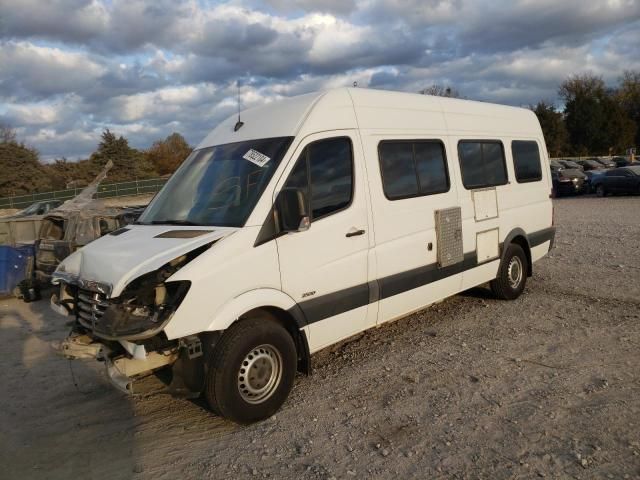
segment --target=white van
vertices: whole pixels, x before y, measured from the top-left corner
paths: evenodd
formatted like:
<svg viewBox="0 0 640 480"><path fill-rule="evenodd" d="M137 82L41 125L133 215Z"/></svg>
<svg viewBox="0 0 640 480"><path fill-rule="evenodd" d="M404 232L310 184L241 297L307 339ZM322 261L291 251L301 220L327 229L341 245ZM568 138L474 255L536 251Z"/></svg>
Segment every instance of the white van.
<svg viewBox="0 0 640 480"><path fill-rule="evenodd" d="M345 88L290 98L245 111L217 126L182 164L136 223L97 239L64 260L53 277L61 292L52 299L55 310L76 316L76 328L62 346L67 357L101 359L113 384L132 394L135 380L161 369L172 374L166 390L185 397L204 395L212 410L237 422L252 422L271 416L285 401L297 372L311 373L310 354L364 330L392 321L467 289L490 281L496 297L514 300L523 290L533 264L551 249L554 237L548 156L539 122L530 110L455 99L354 88Z"/></svg>

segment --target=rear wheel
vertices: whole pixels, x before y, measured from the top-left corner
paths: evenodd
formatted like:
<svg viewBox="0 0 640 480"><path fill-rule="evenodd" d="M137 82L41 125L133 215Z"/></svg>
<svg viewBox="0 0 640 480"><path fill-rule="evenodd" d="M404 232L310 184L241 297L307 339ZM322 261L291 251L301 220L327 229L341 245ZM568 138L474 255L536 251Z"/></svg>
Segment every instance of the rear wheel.
<svg viewBox="0 0 640 480"><path fill-rule="evenodd" d="M507 248L505 255L500 265L497 277L490 284L491 290L497 298L507 300L512 300L517 298L524 290L529 269L527 258L524 251L520 245L511 242Z"/></svg>
<svg viewBox="0 0 640 480"><path fill-rule="evenodd" d="M239 322L228 329L215 347L209 361L205 390L205 397L212 411L238 423L250 423L268 418L278 410L286 399L293 385L296 369L297 357L295 344L287 330L269 318L251 318Z"/></svg>
<svg viewBox="0 0 640 480"><path fill-rule="evenodd" d="M596 194L598 197L602 197L606 196L606 191L603 185L602 184L598 184L596 188Z"/></svg>

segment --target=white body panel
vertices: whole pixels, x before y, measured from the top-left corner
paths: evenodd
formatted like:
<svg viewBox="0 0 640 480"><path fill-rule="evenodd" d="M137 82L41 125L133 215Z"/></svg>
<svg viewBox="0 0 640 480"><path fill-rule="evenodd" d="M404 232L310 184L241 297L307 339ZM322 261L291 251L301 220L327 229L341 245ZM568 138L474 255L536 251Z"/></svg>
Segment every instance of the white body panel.
<svg viewBox="0 0 640 480"><path fill-rule="evenodd" d="M395 319L471 287L496 278L504 243L516 231L544 240L530 248L534 263L549 251L551 240L538 235L552 228L551 185L546 148L538 121L533 113L524 109L453 99L360 89L341 89L296 97L242 112L243 127L234 133L236 115L219 124L197 148L261 138L291 136L295 138L242 229L210 227L211 232L192 239L158 239L156 235L168 230L202 227L135 226L123 236L105 236L70 257L61 265L67 272L113 285L112 298L120 294L129 282L174 258L207 243L218 242L174 274L169 280L189 280L192 286L164 330L169 339L226 328L248 311L265 306L288 312L300 307L306 318L299 327L305 331L311 353L374 325ZM354 194L350 206L312 223L308 231L288 233L256 246L256 240L278 194L304 147L313 141L348 135L353 147L354 171ZM393 201L385 198L378 155L380 140L435 140L444 144L450 187L448 192ZM459 140L495 140L503 143L509 183L485 189L469 190L463 186L457 148ZM444 276L437 265L438 251L435 211L460 206L464 267ZM512 140L536 141L540 152L542 180L529 183L517 183L510 146ZM361 236L345 237L353 229L366 231Z"/></svg>

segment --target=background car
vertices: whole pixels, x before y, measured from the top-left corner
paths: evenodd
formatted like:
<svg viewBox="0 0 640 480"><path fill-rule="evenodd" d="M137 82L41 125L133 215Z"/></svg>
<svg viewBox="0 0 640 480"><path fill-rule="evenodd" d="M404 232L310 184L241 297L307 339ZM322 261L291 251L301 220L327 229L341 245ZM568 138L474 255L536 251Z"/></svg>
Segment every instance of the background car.
<svg viewBox="0 0 640 480"><path fill-rule="evenodd" d="M596 187L596 192L598 196L605 196L608 194L640 194L640 165L636 166L630 166L612 169L607 171Z"/></svg>
<svg viewBox="0 0 640 480"><path fill-rule="evenodd" d="M11 217L15 218L24 217L34 215L44 215L63 204L63 200L49 200L47 201L42 201L34 203L22 211L18 212Z"/></svg>
<svg viewBox="0 0 640 480"><path fill-rule="evenodd" d="M585 172L591 170L596 170L603 169L605 168L603 164L593 159L590 159L586 160L578 160L576 163L580 164L583 168Z"/></svg>
<svg viewBox="0 0 640 480"><path fill-rule="evenodd" d="M571 160L560 159L562 160L558 160L558 163L562 164L565 168L584 170L583 166Z"/></svg>
<svg viewBox="0 0 640 480"><path fill-rule="evenodd" d="M587 176L581 170L575 169L562 169L560 171L551 171L554 196L558 197L564 195L579 194L584 193L586 187L585 183Z"/></svg>
<svg viewBox="0 0 640 480"><path fill-rule="evenodd" d="M612 158L595 158L592 160L594 160L600 163L606 168L615 168L616 166L615 160L614 162Z"/></svg>
<svg viewBox="0 0 640 480"><path fill-rule="evenodd" d="M623 157L615 157L612 159L615 163L616 167L621 167L630 166L631 164L631 162L625 158Z"/></svg>
<svg viewBox="0 0 640 480"><path fill-rule="evenodd" d="M603 170L591 170L584 172L587 177L585 181L586 184L585 189L587 193L595 193L597 185L601 182L604 175L607 171L602 169Z"/></svg>
<svg viewBox="0 0 640 480"><path fill-rule="evenodd" d="M566 168L563 164L556 160L550 160L550 168L552 172L557 171L564 170L562 169Z"/></svg>

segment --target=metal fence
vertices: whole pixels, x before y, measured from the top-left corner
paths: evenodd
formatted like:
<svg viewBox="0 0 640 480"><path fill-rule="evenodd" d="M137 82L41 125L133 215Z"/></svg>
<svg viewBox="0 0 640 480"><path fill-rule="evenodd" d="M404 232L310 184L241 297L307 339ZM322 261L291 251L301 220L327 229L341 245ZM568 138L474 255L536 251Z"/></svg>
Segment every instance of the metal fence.
<svg viewBox="0 0 640 480"><path fill-rule="evenodd" d="M166 178L153 178L155 179L138 180L100 185L97 194L97 198L107 198L140 195L158 192L167 180ZM76 187L76 188L47 192L0 198L0 209L8 209L25 208L36 202L60 199L61 200L67 200L72 198L79 194L85 187Z"/></svg>

